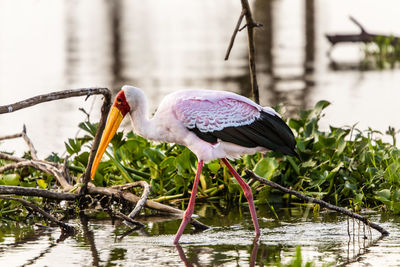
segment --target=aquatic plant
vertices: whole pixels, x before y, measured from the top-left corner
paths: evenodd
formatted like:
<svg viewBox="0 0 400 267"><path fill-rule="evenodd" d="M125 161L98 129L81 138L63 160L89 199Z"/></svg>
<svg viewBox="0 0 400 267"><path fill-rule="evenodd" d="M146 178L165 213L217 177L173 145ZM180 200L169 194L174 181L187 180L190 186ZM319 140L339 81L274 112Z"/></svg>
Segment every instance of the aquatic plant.
<svg viewBox="0 0 400 267"><path fill-rule="evenodd" d="M363 208L382 208L396 213L400 213L400 151L396 146L396 130L391 128L386 132L392 139L392 144L382 141L384 134L372 129L361 131L355 125L346 127L331 127L326 131L320 130L319 123L325 109L330 103L326 101L319 101L313 109L299 111L298 117L289 119L288 123L296 136L297 148L300 159L273 152L269 152L265 158L263 154L247 155L234 163L245 177L244 169L251 169L257 174L310 196L319 198L336 205L350 207L355 210ZM101 162L93 182L98 186L111 186L139 180L146 180L153 188L151 197L153 201L176 203L184 205L184 201L188 198L196 167L196 158L192 152L183 146L167 144L155 144L131 132L126 133L118 132L111 142L111 146L106 152L107 157ZM206 165L200 179L199 198L218 201L222 204L237 200L244 200L240 187L219 161L213 161ZM65 144L69 156L68 165L71 176L81 177L88 163L89 149L98 125L87 120L78 125L86 134L82 137L69 139ZM15 171L5 171L0 178L0 184L49 188L56 182L53 177L31 168L26 167ZM298 203L296 199L261 184L257 181L249 181L258 204L285 203ZM64 161L56 154L52 154L46 160L60 163ZM30 154L24 154L28 158ZM0 165L5 163L1 160Z"/></svg>

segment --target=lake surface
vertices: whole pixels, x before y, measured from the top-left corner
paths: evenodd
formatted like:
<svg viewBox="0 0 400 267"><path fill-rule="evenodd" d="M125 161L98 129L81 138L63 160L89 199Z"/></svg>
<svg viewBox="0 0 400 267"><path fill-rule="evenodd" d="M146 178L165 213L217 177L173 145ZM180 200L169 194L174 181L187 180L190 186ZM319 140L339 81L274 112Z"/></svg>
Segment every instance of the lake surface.
<svg viewBox="0 0 400 267"><path fill-rule="evenodd" d="M6 105L36 95L64 89L91 87L109 87L115 94L124 83L142 88L150 99L152 112L163 96L175 90L201 88L227 90L250 96L246 31L239 33L228 62L223 60L228 43L240 12L240 0L175 0L161 1L117 0L113 1L95 0L0 0L0 105ZM119 221L101 220L70 220L80 231L78 235L59 242L60 231L56 228L42 229L34 226L1 224L0 266L80 266L184 266L184 260L195 266L248 266L254 258L256 266L274 265L278 261L288 263L294 257L297 246L301 246L305 260L313 260L319 265L323 263L344 263L355 260L351 266L396 266L400 264L399 216L388 217L384 214L369 214L370 219L387 228L391 235L364 250L364 241L355 240L349 243L346 218L334 213L322 213L317 217L303 215L306 210L296 209L278 210L279 221L265 207L258 210L262 235L259 243L253 244L253 228L247 208L226 210L199 204L195 207L200 220L214 228L194 235L189 228L182 238L181 247L172 246L172 240L181 220L156 217L148 222L144 231L131 233L123 237L128 228ZM322 121L323 127L357 124L362 129L369 127L383 131L390 125L399 129L400 69L359 71L357 67L362 57L362 45L338 45L330 53L339 68L333 68L327 55L330 45L325 38L325 33L358 33L359 29L348 19L349 14L358 19L369 32L400 35L399 1L395 0L299 0L251 0L256 20L265 26L256 31L257 67L261 104L272 105L283 103L289 117L300 108L309 108L322 99L332 102ZM87 117L79 108L89 113L93 122L99 119L101 97L79 98L44 104L13 113L0 115L0 135L20 132L24 122L41 158L53 152L63 154L65 140L80 134L77 125ZM20 154L26 149L22 139L0 143L0 150L15 151ZM380 236L373 232L373 241Z"/></svg>
<svg viewBox="0 0 400 267"><path fill-rule="evenodd" d="M234 91L249 96L249 90L246 32L238 34L229 62L223 60L228 43L240 11L240 1L224 0L175 0L161 1L117 0L113 1L91 0L82 1L52 0L1 0L0 5L0 105L6 105L28 97L63 89L90 87L108 87L115 92L124 84L130 84L144 89L151 101L151 111L155 110L157 104L164 95L178 89L208 88ZM360 21L369 32L400 35L400 23L398 19L399 1L347 0L330 1L316 0L251 0L255 18L265 26L256 32L257 68L260 90L260 97L262 105L275 105L282 102L287 108L289 116L299 109L312 107L318 100L325 99L332 102L322 123L324 127L358 124L361 129L372 128L385 131L389 125L400 128L398 100L400 96L400 70L360 71L354 68L362 57L362 45L339 45L330 52L340 70L333 69L327 55L330 45L324 37L325 33L358 33L359 29L347 18L350 14ZM86 102L81 98L48 103L13 113L0 116L0 136L21 131L24 122L41 158L53 152L63 153L65 140L78 134L77 124L87 117L79 108L84 108L95 122L98 118L102 97L92 97ZM3 142L0 149L22 153L26 148L22 140Z"/></svg>
<svg viewBox="0 0 400 267"><path fill-rule="evenodd" d="M4 224L1 227L3 234L0 244L0 260L1 266L94 266L184 266L186 261L187 266L275 266L277 262L287 264L293 260L297 246L301 246L303 261L312 261L318 266L327 263L338 265L347 263L351 266L398 266L400 262L400 246L398 242L400 235L399 217L373 213L364 215L384 227L390 232L390 236L379 241L379 233L374 230L370 233L360 226L360 237L358 237L358 223L354 225L355 232L353 237L353 223L350 219L350 241L348 234L346 217L330 212L321 212L317 217L303 208L277 209L277 220L268 207L258 206L258 213L262 235L258 242L253 243L254 233L251 218L247 208L238 207L227 210L217 206L198 203L196 210L200 220L213 228L202 232L194 233L188 226L181 240L180 246L174 246L172 242L181 220L158 216L142 218L147 227L143 230L130 232L128 227L118 221L88 219L84 217L69 221L81 231L75 236L60 241L60 230L56 228L44 229L21 224L17 227ZM369 239L363 240L364 234Z"/></svg>

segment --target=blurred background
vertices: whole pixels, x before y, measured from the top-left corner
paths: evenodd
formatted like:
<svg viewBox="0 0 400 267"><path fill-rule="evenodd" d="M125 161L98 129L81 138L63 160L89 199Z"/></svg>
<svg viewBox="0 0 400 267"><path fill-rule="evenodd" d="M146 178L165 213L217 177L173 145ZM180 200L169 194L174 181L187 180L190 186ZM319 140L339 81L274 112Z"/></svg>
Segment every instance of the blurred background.
<svg viewBox="0 0 400 267"><path fill-rule="evenodd" d="M198 88L227 90L250 96L247 43L246 30L239 33L228 61L224 61L225 52L241 9L240 0L148 0L144 1L134 0L0 0L0 105L10 104L36 95L66 89L89 87L108 87L116 93L122 85L127 84L142 88L150 99L152 112L157 108L158 103L167 93L180 89ZM251 5L255 19L265 26L256 30L257 71L261 104L272 106L281 103L286 107L285 117L295 115L298 109L309 108L322 98L333 103L327 110L322 127L352 125L357 123L360 129L373 128L384 132L389 125L400 129L400 73L399 69L372 70L362 71L358 68L363 56L363 44L340 44L331 49L331 44L325 39L325 34L346 33L359 33L360 29L348 19L351 14L371 33L400 35L399 0L252 0ZM24 122L41 158L53 152L63 154L65 140L78 134L78 123L86 119L86 115L78 109L83 108L89 113L92 121L97 121L102 100L99 95L84 101L84 97L43 104L9 114L0 115L0 135L20 132ZM26 149L22 139L1 143L0 149L20 153Z"/></svg>

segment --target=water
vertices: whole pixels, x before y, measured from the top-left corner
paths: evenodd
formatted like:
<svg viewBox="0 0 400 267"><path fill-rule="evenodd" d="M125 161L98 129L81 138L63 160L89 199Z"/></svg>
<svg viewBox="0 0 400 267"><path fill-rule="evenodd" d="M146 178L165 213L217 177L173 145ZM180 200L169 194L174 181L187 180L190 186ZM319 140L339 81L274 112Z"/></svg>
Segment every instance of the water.
<svg viewBox="0 0 400 267"><path fill-rule="evenodd" d="M240 11L240 1L224 0L219 1L205 0L134 1L126 0L104 1L98 0L76 1L2 0L0 6L0 105L5 105L29 97L62 89L98 86L111 88L115 93L123 84L131 84L144 89L151 100L151 111L155 110L157 104L165 94L178 89L208 88L234 91L249 96L249 89L246 34L244 30L238 36L228 62L223 60L229 40ZM400 3L395 0L376 1L370 0L333 1L313 0L256 0L252 2L255 18L265 26L256 32L257 66L261 101L262 105L275 105L282 102L288 108L288 116L299 109L312 107L318 100L325 99L332 102L323 121L323 127L358 124L361 129L372 128L385 131L389 125L400 128L398 117L400 110L397 100L400 96L400 70L371 71L361 72L353 69L333 70L326 52L331 47L324 37L325 33L356 33L360 30L348 19L349 15L355 16L370 32L400 35L400 22L397 18ZM64 142L77 134L77 124L85 119L85 114L79 111L80 106L89 112L93 121L99 118L100 97L94 97L85 102L83 98L71 99L53 103L48 103L10 114L0 115L0 135L20 132L24 122L41 158L53 152L63 153ZM361 56L362 45L338 45L332 52L332 57L339 66L357 65ZM21 140L3 142L0 149L21 152L27 149Z"/></svg>
<svg viewBox="0 0 400 267"><path fill-rule="evenodd" d="M130 84L143 88L151 101L151 110L155 110L157 104L165 94L178 89L208 88L229 90L249 96L249 89L246 33L238 34L229 62L223 61L226 48L240 11L240 1L184 0L155 1L123 0L108 1L96 0L77 1L25 0L1 0L0 5L0 105L5 105L28 97L63 89L99 86L111 88L114 93L124 84ZM278 258L287 263L294 255L296 246L301 246L306 260L343 263L362 252L353 266L376 265L400 265L398 218L377 214L370 215L372 220L381 223L392 234L364 251L357 242L348 245L345 217L322 213L318 218L310 217L303 220L303 212L288 210L278 212L280 221L270 220L274 215L260 211L262 234L260 246L253 244L253 230L247 210L218 211L210 208L197 208L202 220L215 228L195 235L185 234L182 239L183 254L171 243L180 221L149 221L144 232L136 232L120 238L127 228L117 221L91 221L86 225L78 220L70 221L82 231L76 236L57 243L60 233L58 229L35 229L29 226L9 227L2 223L0 263L7 262L7 266L81 265L126 266L183 265L182 258L195 265L204 266L215 265L236 266L248 265L255 256L257 265L272 265ZM261 102L265 105L284 104L290 114L300 108L309 108L322 98L332 102L322 122L324 127L357 124L362 129L369 127L383 131L390 125L399 128L400 70L362 71L354 70L362 56L362 45L340 45L332 50L332 57L339 66L339 70L331 68L327 52L330 47L323 34L350 32L356 33L360 30L348 20L348 15L354 16L371 32L400 35L400 23L398 19L399 1L347 0L326 1L320 0L256 0L251 2L256 19L265 26L256 32L257 65ZM90 113L93 122L99 118L100 97L91 97L86 103L83 98L70 99L42 105L0 116L0 135L19 132L24 122L41 158L53 152L63 153L65 140L78 134L77 124L85 119L86 115L79 111L80 106ZM0 150L15 151L19 154L26 149L22 140L1 143Z"/></svg>
<svg viewBox="0 0 400 267"><path fill-rule="evenodd" d="M55 266L77 266L183 266L185 261L194 266L247 266L253 264L257 266L272 266L277 262L288 263L294 258L296 247L301 246L304 261L314 261L317 267L324 263L342 264L352 262L349 266L383 266L395 266L400 264L400 246L397 241L400 234L398 217L388 217L384 214L366 214L371 220L379 223L391 233L389 237L379 240L379 234L372 229L372 239L362 240L364 234L362 226L360 242L358 238L358 225L355 224L356 233L349 242L346 217L335 213L323 212L316 217L306 214L303 208L277 209L279 221L275 219L267 207L260 206L258 212L262 234L259 242L253 242L254 234L250 215L245 208L241 209L237 207L226 210L220 207L203 204L199 204L196 211L201 221L213 227L203 232L195 233L188 227L181 239L180 246L171 245L174 235L181 220L158 216L142 218L147 227L143 230L131 232L121 221L101 220L89 220L85 217L69 221L81 231L75 236L59 241L60 233L58 228L43 229L26 226L0 227L4 234L0 244L0 263L4 266ZM351 232L353 226L350 219ZM365 234L369 237L368 229Z"/></svg>

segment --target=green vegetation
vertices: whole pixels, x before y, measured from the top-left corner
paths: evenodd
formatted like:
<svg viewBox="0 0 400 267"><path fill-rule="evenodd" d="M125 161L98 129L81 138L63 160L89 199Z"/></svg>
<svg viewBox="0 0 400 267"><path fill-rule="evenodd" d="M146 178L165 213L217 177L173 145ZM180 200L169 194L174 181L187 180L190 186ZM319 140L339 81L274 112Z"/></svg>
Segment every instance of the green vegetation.
<svg viewBox="0 0 400 267"><path fill-rule="evenodd" d="M247 156L233 162L239 172L244 175L244 168L252 169L259 175L285 186L336 205L350 207L355 210L366 208L386 209L400 214L400 151L396 146L396 132L392 127L386 132L391 138L392 144L382 141L383 133L369 129L363 132L354 126L341 128L331 127L326 131L322 131L318 125L323 111L330 103L320 100L313 109L300 111L297 117L287 121L297 138L297 148L301 159L285 156L274 152ZM99 167L98 171L93 182L99 186L110 186L145 179L153 188L151 198L156 201L184 203L182 201L188 198L196 170L196 157L186 147L169 144L154 144L130 132L126 134L118 132L112 141L111 145ZM234 203L244 200L240 187L227 170L218 160L205 165L200 181L198 198L218 201L222 204L229 202ZM74 178L81 176L87 164L90 147L97 125L87 121L78 126L86 132L85 137L70 139L66 142L66 149L70 156L69 169ZM0 184L27 186L38 186L42 188L49 188L56 182L53 177L30 168L24 168L16 171L6 171L0 178ZM257 203L295 203L299 201L256 181L251 183ZM54 153L47 160L57 162L63 161ZM1 161L0 165L4 165L5 161Z"/></svg>
<svg viewBox="0 0 400 267"><path fill-rule="evenodd" d="M362 65L365 68L369 69L373 68L383 69L394 68L399 65L400 59L400 39L397 39L393 36L388 37L384 36L378 36L375 41L376 42L365 44L364 51L365 57L364 61Z"/></svg>

